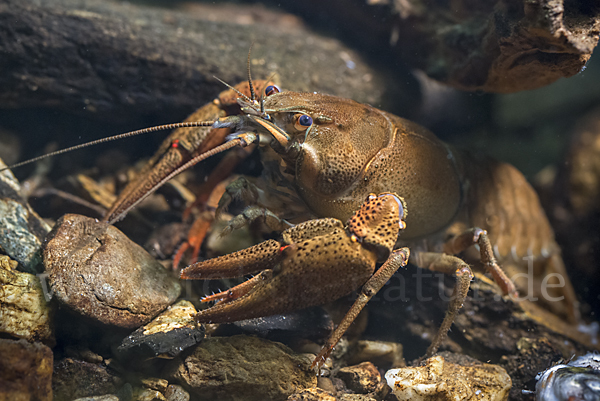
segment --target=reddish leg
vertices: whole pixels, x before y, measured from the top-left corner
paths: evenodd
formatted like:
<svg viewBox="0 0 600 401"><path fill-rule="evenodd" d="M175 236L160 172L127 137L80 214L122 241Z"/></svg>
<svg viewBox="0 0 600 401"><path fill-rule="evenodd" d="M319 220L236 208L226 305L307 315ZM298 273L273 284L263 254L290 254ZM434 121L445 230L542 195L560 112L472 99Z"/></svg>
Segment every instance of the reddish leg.
<svg viewBox="0 0 600 401"><path fill-rule="evenodd" d="M456 279L456 283L446 314L442 323L426 352L425 358L429 357L435 354L443 341L445 340L447 333L455 319L467 295L473 275L469 266L462 260L456 256L439 253L425 252L419 252L414 255L414 260L417 266L431 270L454 275Z"/></svg>
<svg viewBox="0 0 600 401"><path fill-rule="evenodd" d="M514 284L507 276L498 264L496 258L494 257L493 250L486 231L479 228L472 228L449 240L444 246L444 252L453 255L460 253L469 247L475 244L479 245L481 262L491 274L501 289L504 295L509 295L514 297L518 297L518 293Z"/></svg>

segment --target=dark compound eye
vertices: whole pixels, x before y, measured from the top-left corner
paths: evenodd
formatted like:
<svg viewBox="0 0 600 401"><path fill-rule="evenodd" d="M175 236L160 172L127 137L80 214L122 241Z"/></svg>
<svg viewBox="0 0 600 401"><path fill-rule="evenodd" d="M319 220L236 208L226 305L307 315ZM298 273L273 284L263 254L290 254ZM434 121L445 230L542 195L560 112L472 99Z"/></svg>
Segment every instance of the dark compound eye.
<svg viewBox="0 0 600 401"><path fill-rule="evenodd" d="M296 130L301 131L305 131L310 127L311 127L313 123L313 119L309 116L304 114L298 113L294 115L294 126Z"/></svg>
<svg viewBox="0 0 600 401"><path fill-rule="evenodd" d="M268 96L272 95L273 94L281 92L281 91L279 87L275 85L270 85L265 88L265 95Z"/></svg>
<svg viewBox="0 0 600 401"><path fill-rule="evenodd" d="M310 116L306 115L303 115L299 117L298 122L301 126L305 127L309 127L313 124L313 120Z"/></svg>

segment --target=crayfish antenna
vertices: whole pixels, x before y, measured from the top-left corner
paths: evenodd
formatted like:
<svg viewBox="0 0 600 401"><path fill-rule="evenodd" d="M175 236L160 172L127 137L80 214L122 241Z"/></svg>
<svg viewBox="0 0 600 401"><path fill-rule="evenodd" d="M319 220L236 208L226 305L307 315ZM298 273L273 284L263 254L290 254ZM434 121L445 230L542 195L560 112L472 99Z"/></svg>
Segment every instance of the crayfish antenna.
<svg viewBox="0 0 600 401"><path fill-rule="evenodd" d="M268 82L273 80L276 74L274 71L268 78L265 82L263 87L261 87L259 93L263 93L263 97L262 95L261 97L260 95L260 111L262 117L263 115L263 118L270 119L270 117L265 112L264 102L265 100L264 94L264 89L265 89Z"/></svg>
<svg viewBox="0 0 600 401"><path fill-rule="evenodd" d="M77 150L87 147L108 142L122 139L138 135L165 130L169 130L177 128L209 127L213 125L215 121L203 121L201 122L185 122L168 124L145 128L96 140L73 146L49 153L7 166L0 169L0 172L10 169L12 169L36 162L51 157Z"/></svg>
<svg viewBox="0 0 600 401"><path fill-rule="evenodd" d="M182 172L190 168L200 162L210 157L237 146L245 147L252 143L257 142L259 138L257 134L251 133L238 134L238 135L227 142L199 155L189 160L189 161L173 171L151 187L146 193L108 222L111 225L120 220L127 215L127 213L165 184L167 182Z"/></svg>
<svg viewBox="0 0 600 401"><path fill-rule="evenodd" d="M247 64L248 82L251 94L251 101L253 105L260 103L260 117L265 116L264 105L264 97L260 95L260 101L258 102L257 99L252 79L251 74L251 51L254 44L254 40L250 46L248 54ZM271 78L266 81L268 82Z"/></svg>
<svg viewBox="0 0 600 401"><path fill-rule="evenodd" d="M250 98L234 87L214 75L213 77L228 88L236 92L240 96L237 100L243 111L249 114L258 116L262 118L268 118L264 110L264 96L257 96L256 89L253 82L251 74L251 53L254 42L252 42L248 53L247 64L248 83L251 96ZM275 74L274 72L265 83L269 81Z"/></svg>
<svg viewBox="0 0 600 401"><path fill-rule="evenodd" d="M217 80L228 88L236 92L240 97L236 99L241 108L243 112L249 114L262 117L264 116L264 113L259 110L257 101L248 97L237 89L219 78L215 76L212 76ZM250 88L253 95L251 96L255 96L253 85ZM264 109L264 106L261 102L261 109Z"/></svg>

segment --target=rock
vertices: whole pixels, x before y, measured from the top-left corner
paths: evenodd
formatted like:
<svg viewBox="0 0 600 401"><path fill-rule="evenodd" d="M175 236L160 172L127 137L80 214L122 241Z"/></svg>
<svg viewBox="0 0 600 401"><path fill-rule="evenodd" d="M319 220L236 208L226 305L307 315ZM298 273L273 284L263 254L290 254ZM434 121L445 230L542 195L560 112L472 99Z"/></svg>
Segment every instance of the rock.
<svg viewBox="0 0 600 401"><path fill-rule="evenodd" d="M420 367L411 367L389 370L385 375L388 384L399 401L410 400L416 401L423 400L474 400L483 401L490 400L498 401L507 399L512 383L506 371L499 366L487 364L474 364L467 367L446 362L442 356L435 356L425 361L425 365Z"/></svg>
<svg viewBox="0 0 600 401"><path fill-rule="evenodd" d="M65 358L56 362L54 366L54 375L52 381L52 386L54 393L54 400L59 401L66 401L84 397L102 396L109 394L116 394L118 389L122 383L121 379L111 372L102 364L96 364L68 358Z"/></svg>
<svg viewBox="0 0 600 401"><path fill-rule="evenodd" d="M367 361L371 361L377 366L402 367L406 366L403 355L403 347L400 343L381 341L359 340L352 347L349 353L348 360L348 364L356 364Z"/></svg>
<svg viewBox="0 0 600 401"><path fill-rule="evenodd" d="M158 378L146 378L141 380L143 386L149 389L158 391L162 393L163 393L167 390L168 382L167 380Z"/></svg>
<svg viewBox="0 0 600 401"><path fill-rule="evenodd" d="M315 340L320 340L326 338L333 331L334 325L328 313L322 307L312 307L289 313L238 321L233 324L246 332L276 340L283 338L296 337Z"/></svg>
<svg viewBox="0 0 600 401"><path fill-rule="evenodd" d="M337 396L330 392L319 388L310 388L301 391L288 397L287 401L374 401L377 399L367 395L357 394L344 394Z"/></svg>
<svg viewBox="0 0 600 401"><path fill-rule="evenodd" d="M243 6L238 5L224 14L222 20L208 20L206 15L220 7L188 7L180 11L110 1L98 2L91 0L57 0L50 5L37 1L6 0L0 12L0 49L7 69L0 79L0 107L12 109L42 107L82 113L98 119L133 119L155 114L181 117L214 98L223 88L213 75L233 85L246 78L246 55L253 42L253 72L255 77L266 77L277 71L287 89L308 91L319 90L379 105L383 101L397 102L401 97L406 100L404 107L409 107L407 90L393 90L389 77L370 66L370 62L336 40L317 35L297 23L290 30L290 16L277 11L268 24L259 19L248 22L252 15L265 14L264 10L256 7L243 13L243 24L230 17ZM18 46L7 46L6 43L22 43Z"/></svg>
<svg viewBox="0 0 600 401"><path fill-rule="evenodd" d="M146 323L176 300L180 292L180 285L174 277L169 276L167 270L138 245L132 242L116 228L105 223L79 215L64 215L56 224L46 241L43 252L45 264L53 293L61 303L77 313L102 323L127 328L135 328Z"/></svg>
<svg viewBox="0 0 600 401"><path fill-rule="evenodd" d="M31 344L24 340L18 340L0 339L0 400L13 401L29 400L48 401L53 401L52 382L52 375L53 355L51 349L40 343Z"/></svg>
<svg viewBox="0 0 600 401"><path fill-rule="evenodd" d="M181 362L173 362L169 369L174 377L192 392L197 400L266 400L285 400L288 396L305 388L317 386L316 375L307 368L312 361L312 356L298 355L282 344L254 337L241 335L230 337L219 337L207 338L201 343Z"/></svg>
<svg viewBox="0 0 600 401"><path fill-rule="evenodd" d="M193 317L197 313L195 307L188 301L182 300L170 307L145 326L141 327L124 339L118 348L118 352L124 357L128 358L135 357L144 359L161 355L174 357L184 350L200 342L204 337L204 327L196 322Z"/></svg>
<svg viewBox="0 0 600 401"><path fill-rule="evenodd" d="M190 396L181 386L172 384L167 387L167 388L164 394L168 401L188 401L190 400Z"/></svg>
<svg viewBox="0 0 600 401"><path fill-rule="evenodd" d="M5 255L0 255L0 332L19 338L25 339L31 342L40 341L53 345L55 341L52 326L52 310L46 299L47 292L44 291L39 278L34 275L14 270L18 263Z"/></svg>
<svg viewBox="0 0 600 401"><path fill-rule="evenodd" d="M298 393L292 395L288 397L287 401L337 401L337 398L331 393L322 389L314 387L316 388L311 388L305 389Z"/></svg>
<svg viewBox="0 0 600 401"><path fill-rule="evenodd" d="M104 362L104 358L100 355L94 352L89 349L82 347L67 346L64 350L64 354L68 357L96 364Z"/></svg>
<svg viewBox="0 0 600 401"><path fill-rule="evenodd" d="M96 396L79 398L73 401L121 401L118 399L120 398L115 395L104 395L100 396Z"/></svg>
<svg viewBox="0 0 600 401"><path fill-rule="evenodd" d="M159 391L147 389L143 389L143 390L137 393L135 397L135 401L167 401L167 400Z"/></svg>
<svg viewBox="0 0 600 401"><path fill-rule="evenodd" d="M357 393L364 394L376 392L381 383L381 376L376 366L369 362L364 362L358 365L345 367L340 369L337 376L344 381L349 389Z"/></svg>
<svg viewBox="0 0 600 401"><path fill-rule="evenodd" d="M510 355L503 355L500 361L500 363L510 376L513 384L509 397L512 400L531 400L533 397L528 398L524 397L524 391L532 394L535 390L535 379L539 372L547 369L562 359L563 357L561 350L544 338L538 339L524 337L518 340L518 353Z"/></svg>
<svg viewBox="0 0 600 401"><path fill-rule="evenodd" d="M25 271L33 273L41 273L43 269L40 252L43 240L51 228L33 211L21 194L21 186L10 170L0 171L0 249L22 265ZM0 158L0 168L7 167Z"/></svg>

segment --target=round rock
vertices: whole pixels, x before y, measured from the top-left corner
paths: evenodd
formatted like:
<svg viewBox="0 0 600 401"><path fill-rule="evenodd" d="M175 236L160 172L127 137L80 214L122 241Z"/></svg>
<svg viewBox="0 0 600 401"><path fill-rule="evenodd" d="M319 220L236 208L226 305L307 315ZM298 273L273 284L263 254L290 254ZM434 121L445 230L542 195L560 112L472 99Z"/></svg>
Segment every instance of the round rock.
<svg viewBox="0 0 600 401"><path fill-rule="evenodd" d="M106 223L80 215L68 214L59 219L47 238L43 250L44 263L48 274L52 292L60 302L79 314L102 323L127 328L135 328L148 322L159 313L176 300L180 293L180 286L177 280L168 274L167 270L153 258L141 247L129 240L121 231Z"/></svg>
<svg viewBox="0 0 600 401"><path fill-rule="evenodd" d="M215 337L207 338L182 360L173 360L169 369L172 377L177 380L193 394L195 400L201 401L208 400L233 401L237 400L256 401L268 400L277 401L284 401L292 394L317 385L316 375L308 367L313 358L297 354L282 344L250 336L239 335L231 337Z"/></svg>

